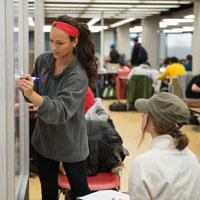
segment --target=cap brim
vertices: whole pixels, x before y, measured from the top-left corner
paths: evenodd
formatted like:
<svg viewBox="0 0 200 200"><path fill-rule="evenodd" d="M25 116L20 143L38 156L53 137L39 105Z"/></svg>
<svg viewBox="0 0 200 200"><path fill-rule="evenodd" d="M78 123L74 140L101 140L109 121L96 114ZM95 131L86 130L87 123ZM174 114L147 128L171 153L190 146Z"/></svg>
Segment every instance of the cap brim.
<svg viewBox="0 0 200 200"><path fill-rule="evenodd" d="M135 104L135 108L140 112L149 112L148 106L149 100L147 99L139 99L137 100L136 100Z"/></svg>

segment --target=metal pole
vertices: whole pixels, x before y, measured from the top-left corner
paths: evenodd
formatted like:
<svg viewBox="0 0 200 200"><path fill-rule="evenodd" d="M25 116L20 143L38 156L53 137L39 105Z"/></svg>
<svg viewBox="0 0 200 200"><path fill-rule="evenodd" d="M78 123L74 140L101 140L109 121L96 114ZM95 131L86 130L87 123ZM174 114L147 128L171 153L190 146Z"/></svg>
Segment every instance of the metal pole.
<svg viewBox="0 0 200 200"><path fill-rule="evenodd" d="M104 67L104 28L103 30L104 24L104 14L105 13L101 12L101 30L100 45L100 69L101 71Z"/></svg>

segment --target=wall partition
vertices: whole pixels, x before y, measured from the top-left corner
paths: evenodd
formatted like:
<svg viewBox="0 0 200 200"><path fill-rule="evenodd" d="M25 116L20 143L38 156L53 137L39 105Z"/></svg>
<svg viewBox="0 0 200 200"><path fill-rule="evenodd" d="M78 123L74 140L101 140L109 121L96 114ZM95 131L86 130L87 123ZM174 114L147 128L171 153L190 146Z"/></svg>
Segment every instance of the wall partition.
<svg viewBox="0 0 200 200"><path fill-rule="evenodd" d="M24 102L23 97L17 86L17 76L28 71L28 24L26 19L28 19L27 12L27 2L20 0L0 0L1 7L0 8L0 22L1 26L0 37L0 91L0 100L1 104L0 109L0 158L1 159L0 166L0 200L21 200L28 199L28 195L29 155L28 147L29 141L28 121L29 121L27 104Z"/></svg>

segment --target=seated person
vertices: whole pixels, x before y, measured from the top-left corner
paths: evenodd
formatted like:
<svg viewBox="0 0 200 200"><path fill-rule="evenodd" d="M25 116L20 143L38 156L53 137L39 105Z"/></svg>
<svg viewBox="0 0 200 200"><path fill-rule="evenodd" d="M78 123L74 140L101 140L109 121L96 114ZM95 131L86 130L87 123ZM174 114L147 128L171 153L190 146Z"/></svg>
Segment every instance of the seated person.
<svg viewBox="0 0 200 200"><path fill-rule="evenodd" d="M127 81L128 75L130 72L130 66L125 63L125 62L122 61L118 64L120 64L120 67L118 71L118 76L116 78L116 95L117 99L125 99L126 97L126 91Z"/></svg>
<svg viewBox="0 0 200 200"><path fill-rule="evenodd" d="M171 58L168 65L163 73L159 74L158 79L162 80L166 78L170 78L171 79L177 76L181 75L185 75L186 73L185 67L182 64L178 63L178 59L175 57L171 57Z"/></svg>
<svg viewBox="0 0 200 200"><path fill-rule="evenodd" d="M186 58L186 60L184 64L186 71L190 71L191 73L192 69L192 55L187 55Z"/></svg>
<svg viewBox="0 0 200 200"><path fill-rule="evenodd" d="M132 69L128 76L128 79L130 79L132 75L145 75L149 77L153 80L153 85L154 87L157 83L158 70L154 69L151 68L149 63L142 63L144 64L140 64L139 66L132 68Z"/></svg>
<svg viewBox="0 0 200 200"><path fill-rule="evenodd" d="M166 57L163 61L159 66L158 69L159 73L163 73L164 72L166 68L170 63L171 58L170 57Z"/></svg>
<svg viewBox="0 0 200 200"><path fill-rule="evenodd" d="M191 80L186 89L186 97L189 98L200 98L200 74L196 76Z"/></svg>
<svg viewBox="0 0 200 200"><path fill-rule="evenodd" d="M135 104L136 109L144 114L142 116L142 121L141 128L143 132L142 140L147 132L150 134L153 140L148 151L140 155L134 159L129 177L129 188L130 200L136 199L145 200L155 199L158 200L176 200L185 199L198 200L200 193L199 189L200 183L200 165L194 153L188 148L187 148L189 141L186 135L181 132L180 129L188 120L190 113L185 103L178 97L176 95L163 92L156 94L149 99L138 99Z"/></svg>

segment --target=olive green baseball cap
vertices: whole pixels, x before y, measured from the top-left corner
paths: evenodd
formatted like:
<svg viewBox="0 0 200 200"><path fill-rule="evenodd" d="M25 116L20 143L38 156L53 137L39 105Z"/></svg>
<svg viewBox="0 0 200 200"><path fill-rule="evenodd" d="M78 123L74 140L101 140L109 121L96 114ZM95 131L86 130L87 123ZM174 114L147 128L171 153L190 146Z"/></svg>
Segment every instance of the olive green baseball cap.
<svg viewBox="0 0 200 200"><path fill-rule="evenodd" d="M154 95L149 99L140 99L136 100L135 104L135 108L139 111L145 113L151 113L152 116L157 120L164 125L168 127L174 127L178 124L184 123L188 123L190 114L189 110L186 104L177 96L173 94L164 92L161 92Z"/></svg>

